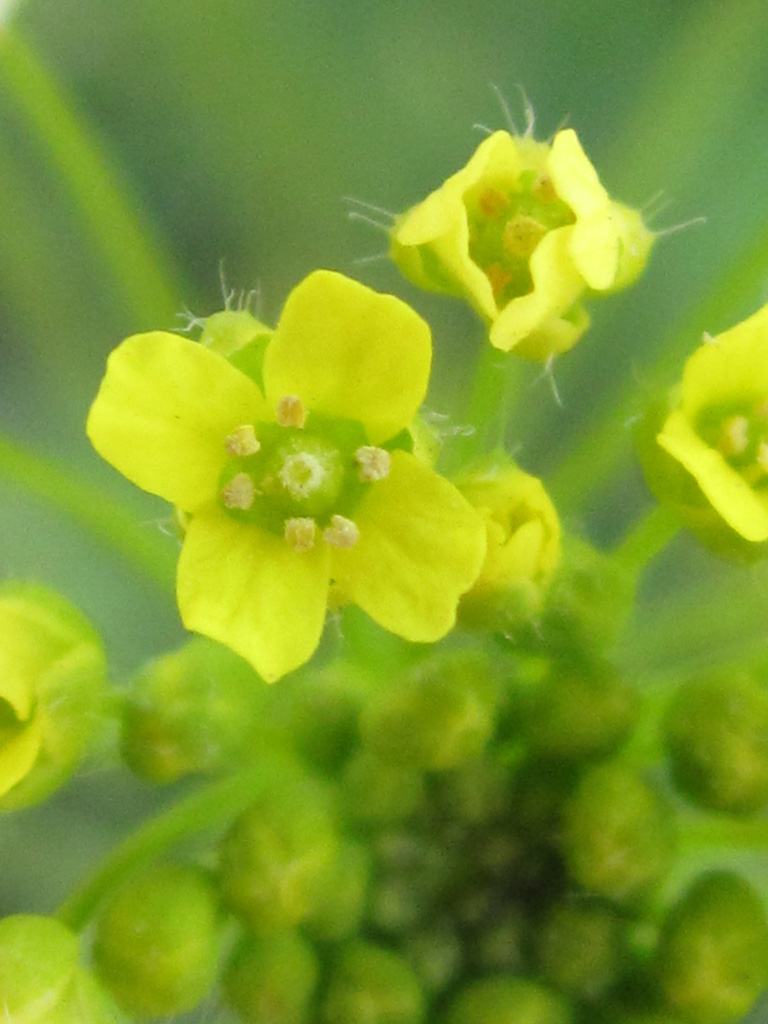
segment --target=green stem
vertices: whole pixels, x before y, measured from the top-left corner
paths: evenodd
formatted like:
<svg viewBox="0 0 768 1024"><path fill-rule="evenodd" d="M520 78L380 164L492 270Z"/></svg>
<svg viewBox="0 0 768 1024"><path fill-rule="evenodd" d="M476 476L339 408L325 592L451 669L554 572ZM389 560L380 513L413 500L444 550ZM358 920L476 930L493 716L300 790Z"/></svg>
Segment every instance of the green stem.
<svg viewBox="0 0 768 1024"><path fill-rule="evenodd" d="M122 555L133 567L159 584L169 593L174 594L176 546L169 538L143 525L120 504L109 497L99 488L76 475L70 467L62 468L56 463L0 438L0 478L23 488L67 514Z"/></svg>
<svg viewBox="0 0 768 1024"><path fill-rule="evenodd" d="M285 766L260 764L195 792L148 822L114 849L86 882L63 903L55 916L74 931L85 927L106 896L131 874L186 838L225 824L256 799L266 783L273 778L274 770L283 771Z"/></svg>
<svg viewBox="0 0 768 1024"><path fill-rule="evenodd" d="M5 27L0 35L0 81L33 128L66 186L140 326L170 325L181 307L180 290L175 283L176 275L151 238L151 232L139 209L130 202L115 170L111 166L88 127L77 115L70 100L52 75L18 33Z"/></svg>
<svg viewBox="0 0 768 1024"><path fill-rule="evenodd" d="M662 506L654 506L637 523L614 550L614 557L624 565L627 570L637 577L651 560L676 536L680 528L678 519Z"/></svg>

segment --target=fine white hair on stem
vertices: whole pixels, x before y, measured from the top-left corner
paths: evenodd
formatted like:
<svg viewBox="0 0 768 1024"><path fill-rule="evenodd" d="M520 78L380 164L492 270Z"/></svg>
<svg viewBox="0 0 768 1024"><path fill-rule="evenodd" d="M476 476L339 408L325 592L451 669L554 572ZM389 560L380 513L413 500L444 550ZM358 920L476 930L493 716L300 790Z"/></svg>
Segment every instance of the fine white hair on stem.
<svg viewBox="0 0 768 1024"><path fill-rule="evenodd" d="M535 127L535 112L532 104L522 84L518 83L517 87L520 93L525 117L525 127L524 136L527 138L533 138Z"/></svg>
<svg viewBox="0 0 768 1024"><path fill-rule="evenodd" d="M347 212L347 216L350 221L361 222L373 227L378 230L383 232L388 235L391 229L390 225L384 224L365 214L356 210L351 210Z"/></svg>
<svg viewBox="0 0 768 1024"><path fill-rule="evenodd" d="M548 357L540 374L535 377L531 383L531 388L543 380L547 380L550 386L552 394L557 405L563 409L563 402L554 375L554 370L555 354L551 353Z"/></svg>
<svg viewBox="0 0 768 1024"><path fill-rule="evenodd" d="M382 252L378 253L372 254L366 256L358 257L352 260L351 263L354 266L358 266L385 260L389 258L389 254L386 252Z"/></svg>
<svg viewBox="0 0 768 1024"><path fill-rule="evenodd" d="M512 116L510 108L505 96L499 86L494 83L489 83L491 89L494 93L501 108L504 119L510 131L514 136L519 134L517 126Z"/></svg>
<svg viewBox="0 0 768 1024"><path fill-rule="evenodd" d="M661 229L655 232L655 237L663 237L675 234L690 227L706 223L707 219L705 215L700 215L689 220L670 227Z"/></svg>
<svg viewBox="0 0 768 1024"><path fill-rule="evenodd" d="M376 213L389 218L393 221L396 219L397 215L391 211L382 207L360 199L350 196L343 196L342 200L360 207L372 213Z"/></svg>
<svg viewBox="0 0 768 1024"><path fill-rule="evenodd" d="M200 317L191 312L187 306L181 312L176 313L176 318L182 321L182 326L175 328L184 333L188 333L194 329L204 327L205 321L205 317Z"/></svg>
<svg viewBox="0 0 768 1024"><path fill-rule="evenodd" d="M480 131L485 134L489 136L494 133L492 129L486 125L476 122L471 126L473 131L474 130Z"/></svg>

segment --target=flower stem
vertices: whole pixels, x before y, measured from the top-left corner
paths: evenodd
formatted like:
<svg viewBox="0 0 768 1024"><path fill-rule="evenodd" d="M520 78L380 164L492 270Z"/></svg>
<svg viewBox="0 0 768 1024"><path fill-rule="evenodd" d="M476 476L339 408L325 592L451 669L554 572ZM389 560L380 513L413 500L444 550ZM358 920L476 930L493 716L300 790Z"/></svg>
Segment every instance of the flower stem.
<svg viewBox="0 0 768 1024"><path fill-rule="evenodd" d="M51 460L43 458L0 437L0 478L23 488L67 514L119 553L135 568L173 594L177 549L171 539L143 525L120 504L109 497L99 488L76 475L71 468L64 469Z"/></svg>
<svg viewBox="0 0 768 1024"><path fill-rule="evenodd" d="M680 528L679 522L671 512L662 506L657 505L652 507L629 532L614 550L613 555L627 570L637 577L651 560L676 536Z"/></svg>
<svg viewBox="0 0 768 1024"><path fill-rule="evenodd" d="M149 821L115 848L91 876L61 905L56 914L59 920L73 930L81 930L87 925L105 897L128 876L186 838L226 823L249 805L274 777L275 771L282 772L286 767L277 758L255 766L198 790Z"/></svg>
<svg viewBox="0 0 768 1024"><path fill-rule="evenodd" d="M179 287L175 283L177 275L151 238L150 230L139 209L130 202L115 170L109 164L96 139L74 109L70 100L52 75L17 31L5 27L0 35L0 81L34 130L71 195L140 327L170 325L181 307Z"/></svg>

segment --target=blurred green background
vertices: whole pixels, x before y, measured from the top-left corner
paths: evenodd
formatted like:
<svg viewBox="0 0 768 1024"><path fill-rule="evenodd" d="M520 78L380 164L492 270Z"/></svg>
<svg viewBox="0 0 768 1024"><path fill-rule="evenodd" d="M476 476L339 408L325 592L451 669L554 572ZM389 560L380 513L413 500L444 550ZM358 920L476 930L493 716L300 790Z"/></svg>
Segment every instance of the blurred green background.
<svg viewBox="0 0 768 1024"><path fill-rule="evenodd" d="M290 288L318 265L349 272L377 289L396 291L428 317L435 333L436 372L430 406L459 418L482 333L472 316L453 300L416 293L386 261L355 262L386 250L384 235L347 217L349 195L398 212L417 201L465 162L482 136L475 123L502 128L505 118L491 84L501 89L522 126L522 86L536 110L538 136L546 137L568 118L614 197L641 207L661 192L667 205L652 223L659 230L703 215L707 221L661 240L638 287L593 307L595 330L555 368L562 408L535 369L522 375L509 435L525 468L551 481L567 523L609 542L649 501L629 454L627 421L659 383L669 383L704 329L717 333L768 300L768 194L768 7L763 0L584 0L476 0L471 4L454 0L313 0L26 0L18 8L12 25L48 70L141 225L157 271L136 262L134 241L101 216L110 205L81 173L77 143L61 143L59 116L36 121L39 85L7 32L0 28L0 433L78 473L131 513L155 542L168 508L135 490L95 456L83 436L84 419L111 347L132 331L180 326L179 313L209 314L222 306L219 266L229 288L260 291L259 313L272 322ZM67 516L6 476L0 471L0 575L40 578L76 601L104 633L117 680L148 655L168 648L182 636L176 613L163 591ZM0 821L0 899L7 909L49 910L116 834L159 799L119 776L85 778L46 807ZM732 585L727 571L682 540L651 577L644 608L677 587ZM589 474L606 441L595 424L618 397L624 402L607 427L620 460L608 486L592 487ZM753 575L733 585L762 593L765 578ZM581 448L582 461L555 472L572 449ZM668 368L653 370L661 354Z"/></svg>

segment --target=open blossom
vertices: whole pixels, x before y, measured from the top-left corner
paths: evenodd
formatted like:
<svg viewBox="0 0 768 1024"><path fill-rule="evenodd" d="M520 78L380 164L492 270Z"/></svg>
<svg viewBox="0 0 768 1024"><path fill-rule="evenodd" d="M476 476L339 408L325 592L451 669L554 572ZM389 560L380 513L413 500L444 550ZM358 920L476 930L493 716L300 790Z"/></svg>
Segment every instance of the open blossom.
<svg viewBox="0 0 768 1024"><path fill-rule="evenodd" d="M106 375L88 418L88 435L99 453L136 484L170 501L186 514L188 525L178 567L177 596L183 622L189 628L226 644L249 660L265 679L274 680L307 660L319 644L331 585L385 628L409 640L427 642L441 638L454 623L458 598L477 578L486 551L483 522L457 490L409 451L408 429L426 392L431 358L429 327L405 304L330 271L316 271L295 288L266 347L262 369L263 389L214 350L172 333L156 332L129 337L110 356Z"/></svg>
<svg viewBox="0 0 768 1024"><path fill-rule="evenodd" d="M768 305L752 316L719 336L706 339L685 364L682 380L662 411L653 411L641 436L640 452L648 482L660 501L674 507L684 522L708 544L724 553L752 557L765 554L768 537Z"/></svg>
<svg viewBox="0 0 768 1024"><path fill-rule="evenodd" d="M420 286L464 297L489 324L492 345L533 359L547 359L572 347L590 324L581 300L590 293L612 291L630 284L643 269L653 238L637 212L610 199L572 129L558 132L551 144L498 131L483 141L469 162L426 199L397 219L391 236L391 255L404 274Z"/></svg>

